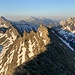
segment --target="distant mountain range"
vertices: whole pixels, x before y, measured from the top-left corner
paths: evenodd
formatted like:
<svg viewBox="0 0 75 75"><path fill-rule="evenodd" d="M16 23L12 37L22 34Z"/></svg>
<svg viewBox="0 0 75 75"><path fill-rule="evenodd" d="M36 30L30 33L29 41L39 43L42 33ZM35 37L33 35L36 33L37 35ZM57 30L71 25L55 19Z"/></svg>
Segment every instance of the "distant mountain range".
<svg viewBox="0 0 75 75"><path fill-rule="evenodd" d="M47 18L43 17L36 17L30 16L32 17L25 17L25 19L18 22L21 23L26 24L39 26L41 24L48 26L50 25L55 26L55 25L59 25L59 23Z"/></svg>

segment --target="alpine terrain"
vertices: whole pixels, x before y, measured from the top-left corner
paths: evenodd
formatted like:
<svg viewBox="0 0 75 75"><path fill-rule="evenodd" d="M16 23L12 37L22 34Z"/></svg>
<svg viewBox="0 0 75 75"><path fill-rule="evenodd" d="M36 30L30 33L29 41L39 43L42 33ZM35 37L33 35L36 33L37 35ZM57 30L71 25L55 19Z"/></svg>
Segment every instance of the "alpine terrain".
<svg viewBox="0 0 75 75"><path fill-rule="evenodd" d="M60 25L61 27L58 27L54 29L59 33L60 36L68 43L71 47L73 47L71 48L73 50L75 49L75 18L74 17L73 18L69 17L68 19L60 22ZM72 48L73 48L73 49Z"/></svg>
<svg viewBox="0 0 75 75"><path fill-rule="evenodd" d="M40 27L38 24L38 26L34 24L33 25L30 23L33 22L37 23L37 19L36 21L33 19L34 20L30 22L29 19L30 18L25 19L28 21L22 21L24 20L22 20L18 22L13 22L8 20L2 16L0 18L0 75L75 75L75 57L74 44L72 48L68 43L73 41L73 44L74 42L74 36L75 31L74 26L75 23L74 22L75 20L72 18L70 18L66 21L59 23L63 26L60 28L55 29L53 28L49 28L48 25L42 25L41 23ZM61 35L61 34L62 31L66 33ZM67 42L64 42L64 36L65 38ZM41 21L46 20L44 17ZM71 29L71 24L74 27L72 28ZM69 35L69 34L74 34L70 36ZM68 40L66 39L70 39L70 41ZM31 17L33 18L35 17ZM68 35L66 35L67 33ZM53 21L52 22L53 24Z"/></svg>

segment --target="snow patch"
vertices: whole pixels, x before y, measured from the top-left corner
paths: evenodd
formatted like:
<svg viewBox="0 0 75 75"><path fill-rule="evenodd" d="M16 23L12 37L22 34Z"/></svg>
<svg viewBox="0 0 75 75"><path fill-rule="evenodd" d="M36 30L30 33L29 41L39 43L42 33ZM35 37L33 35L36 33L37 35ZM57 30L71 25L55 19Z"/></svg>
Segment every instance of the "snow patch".
<svg viewBox="0 0 75 75"><path fill-rule="evenodd" d="M54 33L55 33L52 29L51 31Z"/></svg>
<svg viewBox="0 0 75 75"><path fill-rule="evenodd" d="M46 45L46 41L47 40L43 39L44 44Z"/></svg>
<svg viewBox="0 0 75 75"><path fill-rule="evenodd" d="M24 41L22 44L20 41L20 46L18 51L17 54L18 52L17 61L17 66L18 66L24 62L25 62L25 60L26 48L24 46ZM22 60L22 61L21 62L21 60Z"/></svg>
<svg viewBox="0 0 75 75"><path fill-rule="evenodd" d="M3 25L0 25L0 28L5 27L3 28L8 28L8 25L7 27L4 23Z"/></svg>
<svg viewBox="0 0 75 75"><path fill-rule="evenodd" d="M39 31L40 35L40 37L42 37L42 33L43 32Z"/></svg>
<svg viewBox="0 0 75 75"><path fill-rule="evenodd" d="M66 41L59 37L62 41L63 42L73 51L75 50L69 45L70 44L66 42Z"/></svg>
<svg viewBox="0 0 75 75"><path fill-rule="evenodd" d="M62 30L58 32L63 35L67 33L66 31Z"/></svg>
<svg viewBox="0 0 75 75"><path fill-rule="evenodd" d="M56 34L55 33L53 30L52 31L58 38L62 40L62 42L63 42L73 51L75 50L68 44L70 43L68 43Z"/></svg>
<svg viewBox="0 0 75 75"><path fill-rule="evenodd" d="M74 58L75 60L75 57Z"/></svg>
<svg viewBox="0 0 75 75"><path fill-rule="evenodd" d="M12 62L15 50L13 50L13 52L12 50L10 54L8 54L6 62L3 64L2 62L2 58L4 57L0 57L0 65L1 63L0 68L0 75L6 75L8 69L8 65L12 63L10 62Z"/></svg>
<svg viewBox="0 0 75 75"><path fill-rule="evenodd" d="M28 41L29 45L29 49L28 47L30 53L28 54L30 58L31 57L34 56L33 50L33 46L34 46L31 41L31 40Z"/></svg>
<svg viewBox="0 0 75 75"><path fill-rule="evenodd" d="M61 43L58 44L63 45Z"/></svg>
<svg viewBox="0 0 75 75"><path fill-rule="evenodd" d="M22 63L26 62L25 61L25 60L26 48L24 47L22 47Z"/></svg>

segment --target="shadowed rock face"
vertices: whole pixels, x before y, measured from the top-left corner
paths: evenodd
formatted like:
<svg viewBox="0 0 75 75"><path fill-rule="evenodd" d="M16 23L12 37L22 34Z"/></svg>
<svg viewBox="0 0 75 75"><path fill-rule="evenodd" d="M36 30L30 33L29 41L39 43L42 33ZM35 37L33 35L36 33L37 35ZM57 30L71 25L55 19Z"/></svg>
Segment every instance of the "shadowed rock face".
<svg viewBox="0 0 75 75"><path fill-rule="evenodd" d="M49 33L50 40L53 42L47 45L46 46L46 50L38 54L37 56L30 60L26 62L19 66L14 70L13 75L75 75L75 69L74 64L75 66L75 61L73 59L73 53L71 53L71 51L57 36L56 38L56 34L55 36L51 31L51 29L48 29ZM63 45L58 44L60 43ZM65 46L66 49L64 49Z"/></svg>
<svg viewBox="0 0 75 75"><path fill-rule="evenodd" d="M0 45L0 52L1 52L3 47Z"/></svg>

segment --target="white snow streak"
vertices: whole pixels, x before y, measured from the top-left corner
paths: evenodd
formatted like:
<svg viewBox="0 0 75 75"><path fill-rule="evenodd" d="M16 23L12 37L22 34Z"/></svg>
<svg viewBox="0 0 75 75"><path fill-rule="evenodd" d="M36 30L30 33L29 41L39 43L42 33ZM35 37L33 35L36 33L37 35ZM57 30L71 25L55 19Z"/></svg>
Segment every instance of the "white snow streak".
<svg viewBox="0 0 75 75"><path fill-rule="evenodd" d="M31 40L28 41L29 45L29 48L28 48L30 52L28 55L29 55L29 57L35 56L34 55L33 50L33 46L34 46L31 41Z"/></svg>
<svg viewBox="0 0 75 75"><path fill-rule="evenodd" d="M24 41L22 44L20 41L20 47L18 51L18 55L17 62L17 66L18 66L24 62L25 62L25 60L26 48L24 46ZM22 60L22 61L21 62L21 60Z"/></svg>
<svg viewBox="0 0 75 75"><path fill-rule="evenodd" d="M52 31L58 38L62 40L62 42L63 42L73 51L75 50L68 44L70 43L68 43L56 34L55 33L53 30Z"/></svg>

